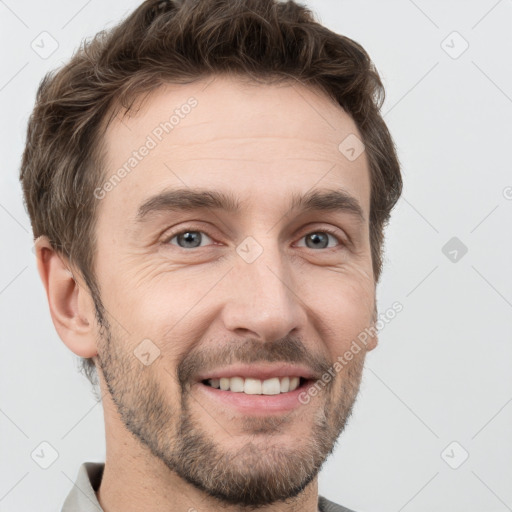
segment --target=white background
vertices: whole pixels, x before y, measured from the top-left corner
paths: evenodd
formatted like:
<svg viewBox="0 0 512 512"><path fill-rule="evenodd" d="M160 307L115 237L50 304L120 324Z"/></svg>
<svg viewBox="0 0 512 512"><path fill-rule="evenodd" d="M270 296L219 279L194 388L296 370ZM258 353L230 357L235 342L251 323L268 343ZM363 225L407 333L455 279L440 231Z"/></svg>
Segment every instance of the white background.
<svg viewBox="0 0 512 512"><path fill-rule="evenodd" d="M381 313L398 300L404 310L381 331L379 348L370 354L353 417L320 477L320 494L359 512L504 512L512 509L512 173L510 150L512 143L512 2L508 0L454 1L398 0L388 1L311 0L308 4L326 26L361 43L373 59L386 87L387 98L382 111L397 145L403 169L404 192L387 231L385 269L377 296ZM104 461L105 448L102 406L95 400L88 381L77 372L77 358L60 341L51 322L46 297L36 269L29 220L22 203L18 174L27 121L39 82L46 72L64 63L83 38L117 22L139 3L132 0L48 0L44 2L0 0L1 73L0 78L0 142L1 146L0 191L1 260L0 271L0 445L1 453L0 512L59 511L82 461ZM58 451L58 459L44 471L30 457L44 440ZM31 48L45 30L59 43L55 52L44 60ZM467 247L467 253L453 262L441 250L453 236ZM449 467L460 462L466 450L470 456L457 470Z"/></svg>

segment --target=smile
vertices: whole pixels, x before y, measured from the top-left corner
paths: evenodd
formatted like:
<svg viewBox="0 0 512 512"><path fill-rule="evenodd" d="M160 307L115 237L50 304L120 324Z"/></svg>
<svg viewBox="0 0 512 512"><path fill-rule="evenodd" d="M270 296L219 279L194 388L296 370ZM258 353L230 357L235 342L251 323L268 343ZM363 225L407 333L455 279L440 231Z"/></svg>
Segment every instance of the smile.
<svg viewBox="0 0 512 512"><path fill-rule="evenodd" d="M274 377L263 380L254 378L234 376L236 377L225 377L208 379L203 381L203 383L213 388L238 393L244 393L248 395L276 395L289 392L294 391L303 383L301 377L294 376Z"/></svg>

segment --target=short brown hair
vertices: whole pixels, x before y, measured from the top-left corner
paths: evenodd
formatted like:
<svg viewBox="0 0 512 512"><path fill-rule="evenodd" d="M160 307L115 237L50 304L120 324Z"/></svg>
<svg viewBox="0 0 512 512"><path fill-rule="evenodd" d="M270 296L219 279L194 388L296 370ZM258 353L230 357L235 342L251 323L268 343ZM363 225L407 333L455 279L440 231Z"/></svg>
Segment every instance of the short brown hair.
<svg viewBox="0 0 512 512"><path fill-rule="evenodd" d="M393 140L380 113L385 94L379 75L365 50L357 42L329 30L317 22L310 10L294 1L262 0L147 0L125 20L111 30L101 32L80 47L67 65L46 75L39 86L35 107L28 123L26 147L22 159L20 178L35 238L46 234L54 248L80 273L92 293L100 326L103 314L94 268L96 207L98 202L93 191L103 182L105 171L102 164L102 135L113 117L123 109L129 111L136 97L151 91L165 83L187 83L221 74L233 74L256 80L291 80L321 90L345 109L353 118L363 139L369 164L371 184L370 217L370 239L375 283L381 275L383 232L391 211L403 191L400 167ZM83 369L90 381L94 373L93 359L82 359Z"/></svg>

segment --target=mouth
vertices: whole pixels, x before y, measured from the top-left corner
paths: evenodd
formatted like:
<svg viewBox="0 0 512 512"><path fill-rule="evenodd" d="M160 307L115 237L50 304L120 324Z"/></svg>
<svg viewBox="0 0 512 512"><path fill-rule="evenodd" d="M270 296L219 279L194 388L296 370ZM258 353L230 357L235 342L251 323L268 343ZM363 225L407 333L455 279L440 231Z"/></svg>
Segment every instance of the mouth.
<svg viewBox="0 0 512 512"><path fill-rule="evenodd" d="M236 376L228 378L224 377L201 380L196 388L206 399L205 404L209 404L212 412L222 414L229 411L248 416L265 416L288 413L302 406L304 402L300 401L300 395L307 392L308 386L313 385L314 381L303 377L293 376L277 378L277 377L265 379L245 378Z"/></svg>
<svg viewBox="0 0 512 512"><path fill-rule="evenodd" d="M308 387L313 385L316 380L315 375L306 368L284 364L279 366L253 365L234 366L217 370L208 374L200 375L196 382L196 390L204 396L215 410L221 413L227 409L246 415L267 415L288 412L301 406L300 395L307 391Z"/></svg>
<svg viewBox="0 0 512 512"><path fill-rule="evenodd" d="M297 376L273 377L264 380L253 378L236 376L234 377L226 377L207 379L201 380L202 384L212 388L235 393L243 393L247 395L263 395L272 396L292 392L299 388L304 386L308 379Z"/></svg>

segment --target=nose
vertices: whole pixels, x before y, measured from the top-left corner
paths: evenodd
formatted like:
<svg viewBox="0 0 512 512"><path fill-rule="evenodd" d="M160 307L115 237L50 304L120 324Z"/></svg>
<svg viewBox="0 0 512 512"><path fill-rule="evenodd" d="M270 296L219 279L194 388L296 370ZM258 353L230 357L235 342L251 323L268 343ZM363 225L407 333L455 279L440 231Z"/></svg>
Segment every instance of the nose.
<svg viewBox="0 0 512 512"><path fill-rule="evenodd" d="M261 255L250 264L239 257L235 258L235 268L229 273L230 277L229 289L222 313L222 319L225 328L232 333L245 336L250 336L265 342L281 339L294 331L301 332L305 324L306 318L305 304L300 296L300 291L294 281L292 271L288 263L284 261L277 247L273 249L266 247Z"/></svg>

